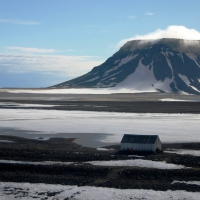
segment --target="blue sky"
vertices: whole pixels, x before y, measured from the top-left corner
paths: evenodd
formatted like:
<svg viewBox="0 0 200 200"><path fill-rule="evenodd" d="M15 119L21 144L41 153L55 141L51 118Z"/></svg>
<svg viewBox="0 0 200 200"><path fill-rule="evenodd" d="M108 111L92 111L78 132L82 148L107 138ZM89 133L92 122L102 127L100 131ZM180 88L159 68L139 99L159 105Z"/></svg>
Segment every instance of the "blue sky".
<svg viewBox="0 0 200 200"><path fill-rule="evenodd" d="M0 47L0 87L45 87L62 82L81 75L87 72L104 61L118 50L120 41L140 35L145 35L154 32L158 29L164 30L173 25L183 26L189 29L194 29L200 33L200 14L199 10L200 4L199 0L128 0L33 0L0 0L0 36L1 40Z"/></svg>

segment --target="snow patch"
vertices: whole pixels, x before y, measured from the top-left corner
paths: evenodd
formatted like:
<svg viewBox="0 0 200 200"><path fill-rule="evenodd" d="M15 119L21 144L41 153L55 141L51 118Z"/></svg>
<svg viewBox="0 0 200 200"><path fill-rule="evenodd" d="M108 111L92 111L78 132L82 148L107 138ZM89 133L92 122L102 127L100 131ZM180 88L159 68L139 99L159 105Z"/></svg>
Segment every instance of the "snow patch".
<svg viewBox="0 0 200 200"><path fill-rule="evenodd" d="M139 200L146 199L150 200L171 199L182 200L180 199L195 200L199 200L200 192L189 192L181 190L177 190L173 191L169 190L165 191L160 191L140 189L120 189L101 187L82 186L80 187L76 186L62 185L57 184L29 183L22 183L4 182L0 182L0 200L9 200L20 199L24 200L43 199L65 199L88 200L109 200L113 199L118 200L126 200L135 199ZM49 197L48 195L49 193L55 196Z"/></svg>
<svg viewBox="0 0 200 200"><path fill-rule="evenodd" d="M174 56L174 53L172 52L166 52L172 56Z"/></svg>
<svg viewBox="0 0 200 200"><path fill-rule="evenodd" d="M166 169L179 169L186 168L182 165L169 164L165 162L160 162L156 161L146 160L137 159L135 160L120 160L102 161L95 161L85 162L93 165L104 166L129 166L142 167L149 168Z"/></svg>
<svg viewBox="0 0 200 200"><path fill-rule="evenodd" d="M118 72L105 77L106 78L101 79L102 81L110 78L111 77L112 77L122 72L124 70L122 70Z"/></svg>
<svg viewBox="0 0 200 200"><path fill-rule="evenodd" d="M103 107L101 108L105 107L109 107L107 106L98 106L94 105L93 107L101 107L99 108Z"/></svg>
<svg viewBox="0 0 200 200"><path fill-rule="evenodd" d="M5 140L0 140L0 142L5 143L13 143L15 141Z"/></svg>
<svg viewBox="0 0 200 200"><path fill-rule="evenodd" d="M178 181L176 180L174 181L170 184L182 183L192 185L190 184L195 185L196 185L200 186L200 181Z"/></svg>
<svg viewBox="0 0 200 200"><path fill-rule="evenodd" d="M37 104L26 104L11 102L0 102L0 106L7 107L48 107L61 106L59 105L51 105Z"/></svg>
<svg viewBox="0 0 200 200"><path fill-rule="evenodd" d="M134 59L139 55L137 54L133 55L130 55L122 59L121 59L120 63L116 66L106 71L103 76L107 76L109 73L116 70L123 65L129 62Z"/></svg>
<svg viewBox="0 0 200 200"><path fill-rule="evenodd" d="M190 81L188 79L186 75L177 74L179 75L179 76L186 84L187 85L189 86L190 85Z"/></svg>
<svg viewBox="0 0 200 200"><path fill-rule="evenodd" d="M195 91L200 92L197 88L191 85L190 86L190 82L188 78L187 77L187 76L179 74L178 73L179 76L186 84L188 86L195 90Z"/></svg>
<svg viewBox="0 0 200 200"><path fill-rule="evenodd" d="M184 99L180 99L168 98L165 98L161 99L157 99L164 102L173 101L173 102L177 101L190 102L199 102L200 100L196 100Z"/></svg>
<svg viewBox="0 0 200 200"><path fill-rule="evenodd" d="M163 82L159 81L157 81L154 75L153 71L153 67L152 67L150 71L149 66L146 66L142 64L142 59L140 59L138 66L135 71L130 75L123 81L119 83L115 86L116 89L125 88L127 88L131 90L143 91L144 92L146 91L151 92L155 92L158 90L156 89L162 90L166 92L170 92L171 90L170 85L172 81L168 78L166 78ZM153 63L151 64L153 65Z"/></svg>
<svg viewBox="0 0 200 200"><path fill-rule="evenodd" d="M139 55L137 54L133 54L135 55L131 55L126 57L122 59L121 60L117 67L119 67L129 62L133 59L134 59Z"/></svg>
<svg viewBox="0 0 200 200"><path fill-rule="evenodd" d="M182 53L179 53L181 54L177 54L182 58L183 63L184 63L184 59Z"/></svg>
<svg viewBox="0 0 200 200"><path fill-rule="evenodd" d="M108 80L115 80L117 78L111 78Z"/></svg>
<svg viewBox="0 0 200 200"><path fill-rule="evenodd" d="M102 148L97 148L97 150L101 151L105 151L116 150L112 148L110 148L112 149Z"/></svg>
<svg viewBox="0 0 200 200"><path fill-rule="evenodd" d="M200 156L200 150L195 150L181 149L167 149L167 150L163 152L168 153L174 153L182 155L189 155L196 156Z"/></svg>
<svg viewBox="0 0 200 200"><path fill-rule="evenodd" d="M99 77L100 76L95 77L86 81L84 81L84 83L87 82L91 82L96 80L100 78Z"/></svg>
<svg viewBox="0 0 200 200"><path fill-rule="evenodd" d="M56 165L54 164L69 165L74 163L72 162L65 162L49 161L34 162L30 161L23 161L7 160L0 160L0 163L15 164L23 164L27 165L25 164L32 165Z"/></svg>
<svg viewBox="0 0 200 200"><path fill-rule="evenodd" d="M174 76L174 74L172 65L170 59L168 58L168 54L163 52L162 53L165 57L169 67L170 67L172 74L173 78Z"/></svg>
<svg viewBox="0 0 200 200"><path fill-rule="evenodd" d="M119 59L115 61L114 64L118 63L120 60L121 59Z"/></svg>
<svg viewBox="0 0 200 200"><path fill-rule="evenodd" d="M187 53L185 54L197 64L195 65L198 65L200 67L199 63L197 61L197 57L195 53Z"/></svg>
<svg viewBox="0 0 200 200"><path fill-rule="evenodd" d="M196 87L190 85L191 88L198 92L200 92Z"/></svg>

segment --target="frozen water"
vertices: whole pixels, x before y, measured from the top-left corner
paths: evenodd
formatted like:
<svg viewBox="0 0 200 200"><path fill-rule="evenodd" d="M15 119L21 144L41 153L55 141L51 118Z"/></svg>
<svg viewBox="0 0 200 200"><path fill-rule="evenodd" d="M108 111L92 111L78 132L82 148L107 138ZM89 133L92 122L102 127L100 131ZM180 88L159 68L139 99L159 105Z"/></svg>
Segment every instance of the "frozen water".
<svg viewBox="0 0 200 200"><path fill-rule="evenodd" d="M39 134L74 133L93 133L108 134L108 136L100 141L111 143L120 143L123 134L150 134L159 135L162 142L200 142L200 122L199 124L200 114L154 114L148 113L146 114L130 113L102 112L76 111L45 110L10 109L0 109L0 127L17 129L18 130L23 130L36 131L35 134ZM6 133L2 131L1 134L5 135Z"/></svg>

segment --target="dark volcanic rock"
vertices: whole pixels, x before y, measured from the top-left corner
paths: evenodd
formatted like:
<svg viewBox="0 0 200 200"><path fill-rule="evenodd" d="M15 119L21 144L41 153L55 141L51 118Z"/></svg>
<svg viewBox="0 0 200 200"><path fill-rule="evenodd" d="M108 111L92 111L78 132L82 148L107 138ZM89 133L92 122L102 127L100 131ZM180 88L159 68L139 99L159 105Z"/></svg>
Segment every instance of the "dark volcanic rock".
<svg viewBox="0 0 200 200"><path fill-rule="evenodd" d="M53 165L16 164L6 163L0 163L0 181L13 182L45 183L52 184L74 185L83 186L94 186L115 188L128 189L136 189L171 190L183 190L195 192L200 192L200 186L192 184L178 183L171 184L174 180L181 181L200 181L200 172L199 167L200 157L195 156L171 154L162 152L155 153L140 153L139 155L146 156L141 158L131 158L125 153L119 151L119 145L107 147L116 149L112 151L98 151L95 149L83 147L72 142L74 139L60 138L53 138L47 141L33 140L11 136L1 136L0 138L15 141L12 143L1 144L0 151L0 159L2 160L37 161L55 161L76 162L68 165L58 163ZM194 168L175 169L169 170L137 167L101 166L94 166L84 162L88 161L99 160L126 160L128 159L142 159L158 161L165 161L169 163L183 164L187 167L192 167ZM174 148L199 149L199 143L189 144L165 144L162 148ZM49 196L53 196L55 193L49 193Z"/></svg>
<svg viewBox="0 0 200 200"><path fill-rule="evenodd" d="M102 64L99 66L93 68L89 73L69 81L53 86L53 88L75 88L80 87L89 88L93 87L104 88L112 87L121 88L129 88L135 90L146 91L175 92L182 91L193 94L200 94L200 41L190 41L178 39L162 39L158 40L135 40L127 42L120 50Z"/></svg>

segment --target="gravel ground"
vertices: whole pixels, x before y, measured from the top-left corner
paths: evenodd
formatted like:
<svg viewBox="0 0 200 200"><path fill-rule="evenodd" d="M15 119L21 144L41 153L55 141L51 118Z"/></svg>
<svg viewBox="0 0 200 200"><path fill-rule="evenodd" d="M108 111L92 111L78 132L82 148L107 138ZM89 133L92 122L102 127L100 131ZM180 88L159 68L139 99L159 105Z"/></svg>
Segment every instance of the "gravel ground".
<svg viewBox="0 0 200 200"><path fill-rule="evenodd" d="M44 141L27 139L11 136L0 136L0 140L8 140L14 142L1 142L0 151L0 160L7 160L32 161L53 161L76 162L70 165L54 164L56 165L45 165L16 164L2 163L0 165L1 172L0 175L0 181L18 182L47 183L68 185L91 186L96 186L126 189L137 189L170 190L200 191L200 186L181 183L170 184L175 180L184 181L200 181L200 157L187 155L181 155L158 152L154 154L138 152L137 155L145 157L138 157L142 159L158 161L165 161L168 163L180 164L190 168L171 170L155 169L136 167L122 167L114 166L110 167L102 166L94 166L89 164L85 164L82 162L98 160L123 160L132 159L127 153L119 152L119 145L105 147L108 149L113 149L115 150L99 151L93 148L88 148L80 146L73 142L73 138L69 139L63 138L52 138L49 140ZM164 144L162 148L188 148L197 150L200 146L198 143L192 143L190 144Z"/></svg>
<svg viewBox="0 0 200 200"><path fill-rule="evenodd" d="M181 183L179 182L172 184L173 180L180 181L200 181L200 156L182 155L171 153L158 152L154 154L138 152L137 155L145 157L138 157L141 159L156 161L163 161L184 166L187 168L167 170L136 167L125 167L114 166L110 167L102 166L96 166L89 164L84 164L84 162L91 161L96 161L138 159L130 157L125 153L119 151L120 145L106 147L108 151L100 151L94 148L89 148L78 145L74 142L75 138L52 138L48 140L37 140L20 137L0 135L0 160L33 161L51 161L76 162L70 165L54 164L56 165L41 165L19 164L0 163L0 181L13 182L47 183L67 185L92 186L127 189L134 189L173 190L200 191L200 185ZM19 106L6 106L1 103L7 102L29 104L40 104L45 106L37 107L32 106L23 107L23 109L46 109L69 110L101 111L118 112L151 113L200 113L200 102L162 102L158 99L169 98L175 98L186 100L199 100L199 96L192 95L164 94L122 94L100 95L82 95L36 94L21 94L4 92L0 92L0 108L19 108ZM200 143L194 143L182 144L163 144L163 150L170 149L179 149L200 150ZM57 105L52 107L46 107L46 105Z"/></svg>

